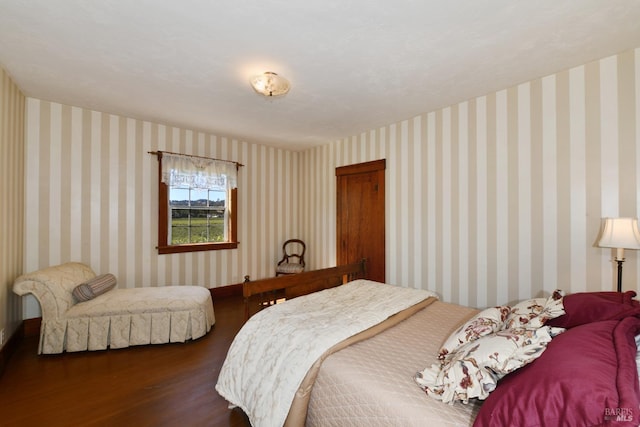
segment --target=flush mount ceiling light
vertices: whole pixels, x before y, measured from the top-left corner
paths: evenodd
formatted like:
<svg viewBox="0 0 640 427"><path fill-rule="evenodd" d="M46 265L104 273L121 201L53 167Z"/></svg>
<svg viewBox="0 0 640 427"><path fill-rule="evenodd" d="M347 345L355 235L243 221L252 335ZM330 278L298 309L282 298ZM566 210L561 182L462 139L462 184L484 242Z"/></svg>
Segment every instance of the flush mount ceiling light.
<svg viewBox="0 0 640 427"><path fill-rule="evenodd" d="M290 88L289 82L284 78L272 72L266 72L262 74L254 77L250 81L252 86L257 93L269 97L281 96L287 93Z"/></svg>

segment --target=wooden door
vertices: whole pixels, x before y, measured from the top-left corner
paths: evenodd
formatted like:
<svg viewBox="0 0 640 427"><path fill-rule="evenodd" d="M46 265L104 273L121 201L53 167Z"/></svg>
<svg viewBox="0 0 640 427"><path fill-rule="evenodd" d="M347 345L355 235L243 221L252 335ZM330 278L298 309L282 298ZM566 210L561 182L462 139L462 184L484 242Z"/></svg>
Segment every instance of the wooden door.
<svg viewBox="0 0 640 427"><path fill-rule="evenodd" d="M363 258L367 258L367 278L374 281L385 282L385 170L386 164L385 159L336 168L337 184L337 259L338 265L353 263Z"/></svg>

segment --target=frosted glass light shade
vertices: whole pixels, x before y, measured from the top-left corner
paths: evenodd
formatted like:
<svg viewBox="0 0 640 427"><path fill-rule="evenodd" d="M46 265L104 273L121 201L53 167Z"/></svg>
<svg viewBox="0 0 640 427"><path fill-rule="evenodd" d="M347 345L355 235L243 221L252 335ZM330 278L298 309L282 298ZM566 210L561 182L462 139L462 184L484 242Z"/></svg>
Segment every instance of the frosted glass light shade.
<svg viewBox="0 0 640 427"><path fill-rule="evenodd" d="M284 78L272 72L264 72L266 73L253 77L250 82L255 91L260 94L269 97L285 95L290 90L290 83Z"/></svg>

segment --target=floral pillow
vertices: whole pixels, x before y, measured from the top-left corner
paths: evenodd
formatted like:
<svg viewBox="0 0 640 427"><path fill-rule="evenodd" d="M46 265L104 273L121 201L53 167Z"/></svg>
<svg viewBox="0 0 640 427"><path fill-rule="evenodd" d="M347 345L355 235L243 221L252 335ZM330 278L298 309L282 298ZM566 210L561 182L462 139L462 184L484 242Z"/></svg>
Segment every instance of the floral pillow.
<svg viewBox="0 0 640 427"><path fill-rule="evenodd" d="M452 403L459 400L467 404L470 398L486 399L495 388L498 381L505 375L531 362L540 356L553 337L565 330L561 328L552 328L547 326L536 329L519 328L499 331L490 335L486 335L461 345L457 350L449 355L444 363L436 364L417 373L414 378L417 384L430 396L446 403Z"/></svg>
<svg viewBox="0 0 640 427"><path fill-rule="evenodd" d="M447 356L462 345L466 343L474 341L483 336L499 331L503 326L506 319L510 312L509 306L499 306L486 309L476 315L466 322L452 334L446 340L438 352L438 359L444 361Z"/></svg>
<svg viewBox="0 0 640 427"><path fill-rule="evenodd" d="M485 309L466 322L445 340L436 357L443 362L447 359L448 355L452 353L462 345L476 340L481 337L506 329L525 328L537 329L545 325L548 320L561 316L565 313L563 306L563 291L555 290L549 298L538 298L525 300L513 306L499 306Z"/></svg>
<svg viewBox="0 0 640 427"><path fill-rule="evenodd" d="M507 317L504 329L521 328L538 328L544 326L548 320L556 318L565 314L563 303L564 292L556 289L548 299L536 298L523 301L511 307L511 311Z"/></svg>
<svg viewBox="0 0 640 427"><path fill-rule="evenodd" d="M505 375L529 363L539 357L554 336L565 330L544 325L547 321L565 314L562 291L556 289L550 297L525 300L511 307L507 306L494 307L482 311L468 321L449 336L439 351L437 356L440 362L417 373L414 378L418 385L430 396L448 403L460 400L467 403L470 398L486 399L495 388L498 381Z"/></svg>

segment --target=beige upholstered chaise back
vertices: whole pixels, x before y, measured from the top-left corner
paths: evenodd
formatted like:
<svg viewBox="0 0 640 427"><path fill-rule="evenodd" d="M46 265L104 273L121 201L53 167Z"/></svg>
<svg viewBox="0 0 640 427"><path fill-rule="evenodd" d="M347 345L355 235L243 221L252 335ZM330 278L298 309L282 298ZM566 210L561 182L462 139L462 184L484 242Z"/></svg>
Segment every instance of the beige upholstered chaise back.
<svg viewBox="0 0 640 427"><path fill-rule="evenodd" d="M48 321L63 317L66 312L76 303L72 294L73 289L80 284L96 276L93 270L88 266L84 264L75 262L70 262L61 265L49 267L30 273L18 277L14 283L13 289L16 294L21 295L32 293L41 305L43 321Z"/></svg>

